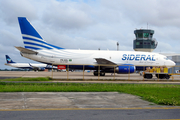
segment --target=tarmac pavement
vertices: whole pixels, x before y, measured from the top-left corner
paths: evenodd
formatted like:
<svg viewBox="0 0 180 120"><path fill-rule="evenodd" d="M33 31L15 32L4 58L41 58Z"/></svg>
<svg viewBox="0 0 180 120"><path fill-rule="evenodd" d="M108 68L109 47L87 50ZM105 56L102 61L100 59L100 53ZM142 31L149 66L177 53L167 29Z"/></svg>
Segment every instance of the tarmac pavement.
<svg viewBox="0 0 180 120"><path fill-rule="evenodd" d="M146 101L142 100L140 97L128 94L121 93L115 92L9 92L5 93L0 93L0 110L30 110L59 109L64 109L71 108L69 109L94 108L104 108L102 109L109 108L154 108L173 107L171 106L165 106L157 105L153 103Z"/></svg>
<svg viewBox="0 0 180 120"><path fill-rule="evenodd" d="M55 80L105 80L114 81L112 80L119 81L125 81L123 80L130 81L165 81L172 82L170 81L176 82L180 82L180 75L174 75L169 79L159 79L154 76L152 79L145 79L137 73L129 74L115 74L108 73L104 76L94 76L92 72L58 72L51 72L41 71L37 72L31 71L0 71L0 79L8 78L25 77L50 77Z"/></svg>
<svg viewBox="0 0 180 120"><path fill-rule="evenodd" d="M85 109L89 108L98 109L102 108L103 109L108 108L106 109L113 108L119 109L124 108L168 108L172 107L175 108L172 106L165 106L157 105L153 103L142 100L140 97L132 95L122 93L114 92L7 92L2 93L4 92L0 93L0 110L34 110L41 109L39 110L50 109ZM56 78L66 79L68 74L69 79L70 77L74 78L74 81L52 81L55 82L80 82L103 83L169 83L173 83L179 84L180 82L178 76L176 82L170 80L163 82L159 82L156 78L156 80L143 81L143 80L139 81L135 80L138 79L143 78L137 74L127 75L116 75L114 76L109 74L109 75L102 77L98 81L97 76L93 76L92 73L84 73L84 75L85 81L78 81L76 80L81 77L82 78L82 72L74 72L67 74L69 73L63 72L53 72L55 73L47 72L37 72L29 71L31 72L22 71L24 72L16 71L0 71L0 77L2 78L13 77L44 77L51 76L51 75ZM130 81L129 82L128 78L136 78ZM87 81L85 79L89 80L91 77L91 81ZM113 78L117 78L114 81ZM125 79L125 82L124 80L122 81L121 79ZM180 109L180 108L176 107L174 107L179 109Z"/></svg>

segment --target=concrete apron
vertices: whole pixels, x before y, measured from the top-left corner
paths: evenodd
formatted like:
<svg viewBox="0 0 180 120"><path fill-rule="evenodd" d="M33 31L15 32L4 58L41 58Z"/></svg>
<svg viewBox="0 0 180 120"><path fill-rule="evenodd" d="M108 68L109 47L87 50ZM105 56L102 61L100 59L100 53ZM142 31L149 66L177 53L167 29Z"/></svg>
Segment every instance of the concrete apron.
<svg viewBox="0 0 180 120"><path fill-rule="evenodd" d="M11 92L7 93L0 93L0 110L34 110L39 109L43 110L50 109L57 109L66 108L81 109L94 108L92 109L101 108L108 109L108 108L112 109L113 108L154 108L173 107L171 106L163 106L157 105L153 103L142 100L140 97L128 94L121 93L115 92Z"/></svg>

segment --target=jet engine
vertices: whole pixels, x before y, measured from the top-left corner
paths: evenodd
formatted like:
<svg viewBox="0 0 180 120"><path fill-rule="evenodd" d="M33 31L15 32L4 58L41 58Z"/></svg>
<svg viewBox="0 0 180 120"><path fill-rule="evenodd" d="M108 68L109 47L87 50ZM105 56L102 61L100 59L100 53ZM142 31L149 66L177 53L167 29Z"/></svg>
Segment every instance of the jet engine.
<svg viewBox="0 0 180 120"><path fill-rule="evenodd" d="M46 69L44 67L40 67L39 66L38 71L44 71Z"/></svg>
<svg viewBox="0 0 180 120"><path fill-rule="evenodd" d="M130 64L123 64L123 65L116 67L115 71L116 69L116 73L121 74L123 74L134 73L135 71L136 70L134 65Z"/></svg>

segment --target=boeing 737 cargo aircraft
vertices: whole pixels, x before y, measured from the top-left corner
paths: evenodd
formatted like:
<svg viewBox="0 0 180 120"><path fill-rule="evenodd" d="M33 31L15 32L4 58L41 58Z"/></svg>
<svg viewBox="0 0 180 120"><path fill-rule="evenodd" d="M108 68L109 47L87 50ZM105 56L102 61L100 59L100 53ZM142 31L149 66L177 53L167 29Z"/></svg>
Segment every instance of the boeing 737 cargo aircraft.
<svg viewBox="0 0 180 120"><path fill-rule="evenodd" d="M129 73L133 73L137 70L143 69L143 66L163 66L170 67L175 66L175 63L167 58L166 56L156 53L145 52L129 51L114 51L92 50L79 50L67 49L50 44L45 41L25 17L20 17L18 18L21 31L24 44L24 47L16 47L20 52L22 56L36 61L48 64L59 65L65 65L70 68L74 69L95 70L93 75L97 76L98 75L98 71L100 68L100 75L103 76L107 73L113 73L115 72L121 74ZM152 74L151 76L147 76L152 79ZM84 64L84 69L83 67Z"/></svg>
<svg viewBox="0 0 180 120"><path fill-rule="evenodd" d="M46 69L52 69L52 67L46 64L42 64L28 63L17 63L12 60L8 55L6 55L6 59L7 63L4 65L7 65L13 67L24 69L31 69L37 71L44 71Z"/></svg>

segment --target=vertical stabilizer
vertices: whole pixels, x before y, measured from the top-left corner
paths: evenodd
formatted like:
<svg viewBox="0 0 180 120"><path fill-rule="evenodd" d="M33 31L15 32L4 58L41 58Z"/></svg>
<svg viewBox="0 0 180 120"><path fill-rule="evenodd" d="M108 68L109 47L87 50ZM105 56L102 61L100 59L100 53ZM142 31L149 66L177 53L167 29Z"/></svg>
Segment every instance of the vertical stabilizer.
<svg viewBox="0 0 180 120"><path fill-rule="evenodd" d="M64 49L60 47L59 47L49 44L45 41L43 39L40 35L31 24L25 17L18 17L19 24L21 31L24 44L24 47L30 49L36 50L47 49Z"/></svg>
<svg viewBox="0 0 180 120"><path fill-rule="evenodd" d="M6 59L7 63L15 63L8 55L4 55L6 56Z"/></svg>

